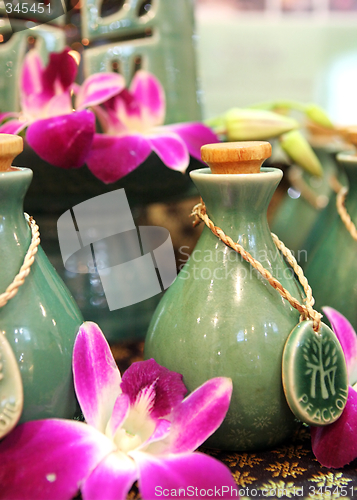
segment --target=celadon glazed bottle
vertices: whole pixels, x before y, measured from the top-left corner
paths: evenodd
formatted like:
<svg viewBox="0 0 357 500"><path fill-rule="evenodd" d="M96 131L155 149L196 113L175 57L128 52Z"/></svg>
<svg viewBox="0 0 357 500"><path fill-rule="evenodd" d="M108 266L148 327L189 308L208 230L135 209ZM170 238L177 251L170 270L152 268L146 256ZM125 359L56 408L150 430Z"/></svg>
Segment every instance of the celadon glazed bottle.
<svg viewBox="0 0 357 500"><path fill-rule="evenodd" d="M291 184L271 223L271 231L276 234L294 254L301 266L306 262L306 252L305 243L311 232L315 226L318 219L327 206L331 197L333 197L333 189L330 181L331 177L337 175L337 169L335 157L336 153L335 148L319 147L314 147L314 151L320 162L323 168L323 177L312 176L308 173L302 171L300 167L292 166L289 171L288 176Z"/></svg>
<svg viewBox="0 0 357 500"><path fill-rule="evenodd" d="M145 342L145 358L153 357L159 363L183 375L184 383L190 392L212 377L227 376L233 380L233 393L229 411L222 425L205 444L214 448L244 451L266 448L282 442L291 435L295 426L294 416L286 403L282 383L282 355L285 342L291 331L298 324L299 314L260 274L237 253L222 242L205 226L196 247L176 279L165 294L153 316ZM266 141L207 145L202 148L202 159L211 166L190 173L206 205L207 213L211 220L271 272L291 294L301 301L300 287L273 243L267 220L267 206L283 174L279 169L259 167L271 153L271 146Z"/></svg>
<svg viewBox="0 0 357 500"><path fill-rule="evenodd" d="M324 306L331 306L347 317L355 329L357 328L357 242L351 235L335 208L334 218L318 243L314 248L305 270L306 275L312 288L318 311ZM341 164L346 174L349 188L345 202L345 207L353 223L357 225L357 154L352 152L337 154L337 159ZM350 139L352 143L357 144L357 131L350 131Z"/></svg>
<svg viewBox="0 0 357 500"><path fill-rule="evenodd" d="M57 417L62 418L71 418L75 415L77 407L72 378L72 349L79 326L83 321L80 311L63 283L39 246L29 273L15 295L0 308L0 318L1 332L5 337L12 349L19 367L23 385L24 403L21 422L37 419ZM23 200L32 179L32 171L26 168L11 167L12 159L23 150L22 139L17 136L0 134L0 275L1 293L4 293L19 272L32 239L31 230L23 212Z"/></svg>

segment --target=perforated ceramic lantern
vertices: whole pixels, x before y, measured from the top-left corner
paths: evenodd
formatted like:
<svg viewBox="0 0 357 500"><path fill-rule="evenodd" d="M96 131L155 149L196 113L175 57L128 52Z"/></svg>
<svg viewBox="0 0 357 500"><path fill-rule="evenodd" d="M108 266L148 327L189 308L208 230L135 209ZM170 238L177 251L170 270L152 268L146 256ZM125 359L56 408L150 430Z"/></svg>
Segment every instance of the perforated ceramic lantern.
<svg viewBox="0 0 357 500"><path fill-rule="evenodd" d="M193 2L189 0L123 0L114 2L91 0L84 0L82 6L82 34L89 44L84 53L84 76L99 72L110 71L120 72L129 84L135 71L140 68L150 71L159 79L165 90L167 110L166 123L200 120L200 108L198 100L195 57L193 39Z"/></svg>

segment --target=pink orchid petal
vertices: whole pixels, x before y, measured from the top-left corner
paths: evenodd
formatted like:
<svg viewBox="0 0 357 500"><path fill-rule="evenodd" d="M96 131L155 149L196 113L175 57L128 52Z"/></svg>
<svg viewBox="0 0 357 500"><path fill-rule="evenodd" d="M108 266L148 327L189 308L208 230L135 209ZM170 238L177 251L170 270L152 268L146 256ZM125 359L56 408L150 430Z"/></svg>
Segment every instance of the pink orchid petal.
<svg viewBox="0 0 357 500"><path fill-rule="evenodd" d="M73 354L73 372L75 388L78 399L80 405L87 423L91 425L100 431L104 433L114 407L115 402L120 392L121 377L107 342L99 327L95 323L89 322L85 322L80 328L75 342Z"/></svg>
<svg viewBox="0 0 357 500"><path fill-rule="evenodd" d="M172 169L184 172L188 167L190 160L188 150L183 140L178 135L163 131L155 135L150 136L149 138L152 149L159 157L166 166Z"/></svg>
<svg viewBox="0 0 357 500"><path fill-rule="evenodd" d="M11 134L16 135L20 133L29 123L30 122L19 120L9 120L9 121L5 123L0 126L0 133L7 134Z"/></svg>
<svg viewBox="0 0 357 500"><path fill-rule="evenodd" d="M311 435L312 449L315 456L321 465L330 468L340 468L349 463L357 457L357 442L356 438L357 432L357 392L349 386L347 403L343 412L339 419L333 423L329 425L321 427L310 427Z"/></svg>
<svg viewBox="0 0 357 500"><path fill-rule="evenodd" d="M150 413L153 418L158 418L169 414L175 407L181 403L187 390L182 381L182 375L172 371L160 365L154 359L150 359L145 361L135 362L125 371L122 378L121 389L123 393L128 395L132 406L137 402L138 397L140 397L143 390L148 389L154 393L152 400L152 406L150 409Z"/></svg>
<svg viewBox="0 0 357 500"><path fill-rule="evenodd" d="M116 181L128 174L140 165L149 155L151 151L149 143L145 137L138 135L130 135L122 137L116 137L103 134L95 134L91 150L86 160L88 167L95 176L105 183L111 183Z"/></svg>
<svg viewBox="0 0 357 500"><path fill-rule="evenodd" d="M237 499L238 495L238 488L228 468L216 459L202 453L171 455L164 457L155 457L145 453L136 451L131 453L139 469L139 488L141 496L145 500L150 500L161 497L170 499L179 497L184 498L201 498L205 497L214 498Z"/></svg>
<svg viewBox="0 0 357 500"><path fill-rule="evenodd" d="M324 307L323 311L330 323L343 349L347 367L350 385L357 383L357 334L348 320L340 313L336 310L330 307Z"/></svg>
<svg viewBox="0 0 357 500"><path fill-rule="evenodd" d="M22 98L27 99L29 95L38 94L43 91L42 75L44 68L39 52L34 49L28 52L25 57L23 63L20 78L20 89Z"/></svg>
<svg viewBox="0 0 357 500"><path fill-rule="evenodd" d="M150 128L151 122L147 123L145 119L145 114L143 113L143 109L133 95L125 88L121 93L104 103L105 108L114 112L118 120L129 130L133 132L136 131L140 131Z"/></svg>
<svg viewBox="0 0 357 500"><path fill-rule="evenodd" d="M83 109L90 106L101 104L122 91L125 87L125 81L123 76L117 73L110 72L112 73L97 73L90 76L85 80L79 89L76 100L76 109Z"/></svg>
<svg viewBox="0 0 357 500"><path fill-rule="evenodd" d="M125 394L119 394L119 395L115 402L113 410L109 422L108 430L111 436L114 436L116 431L121 425L127 416L129 412L130 408L130 402L129 397Z"/></svg>
<svg viewBox="0 0 357 500"><path fill-rule="evenodd" d="M46 117L51 118L49 117L59 116L72 113L73 110L71 97L69 93L63 93L54 96L48 103L46 109Z"/></svg>
<svg viewBox="0 0 357 500"><path fill-rule="evenodd" d="M3 112L5 113L0 113L0 122L1 122L8 118L18 118L20 115L20 113L16 112Z"/></svg>
<svg viewBox="0 0 357 500"><path fill-rule="evenodd" d="M168 420L161 418L157 420L155 429L153 433L150 437L140 448L140 449L147 448L148 444L158 441L162 440L168 436L170 432L171 426L171 422Z"/></svg>
<svg viewBox="0 0 357 500"><path fill-rule="evenodd" d="M125 500L132 485L136 480L138 475L137 468L133 460L123 453L117 452L107 456L84 482L81 489L83 500Z"/></svg>
<svg viewBox="0 0 357 500"><path fill-rule="evenodd" d="M128 130L125 124L123 124L119 118L114 110L108 107L97 106L93 106L93 110L97 117L101 127L102 127L103 133L113 135L128 135Z"/></svg>
<svg viewBox="0 0 357 500"><path fill-rule="evenodd" d="M15 428L0 444L0 500L69 500L77 493L80 483L98 464L106 456L113 451L114 445L110 440L93 428L84 423L73 421L53 419L28 422Z"/></svg>
<svg viewBox="0 0 357 500"><path fill-rule="evenodd" d="M221 424L228 410L232 391L232 381L225 377L218 377L209 380L193 392L179 405L174 410L170 417L171 422L171 429L169 437L160 442L150 444L146 451L156 454L169 453L179 453L192 452L206 440Z"/></svg>
<svg viewBox="0 0 357 500"><path fill-rule="evenodd" d="M76 77L78 69L78 65L75 59L71 54L68 47L61 52L54 52L50 53L49 61L46 67L42 73L42 84L44 91L52 94L53 95L67 91L70 89Z"/></svg>
<svg viewBox="0 0 357 500"><path fill-rule="evenodd" d="M186 145L191 156L201 161L201 155L200 150L203 145L207 144L211 144L219 142L218 137L213 132L210 128L201 123L185 123L166 126L169 130L179 135Z"/></svg>
<svg viewBox="0 0 357 500"><path fill-rule="evenodd" d="M162 86L158 79L153 75L143 70L141 70L136 72L130 86L130 91L143 109L144 107L146 117L150 122L150 126L157 126L163 124L165 115L165 94Z"/></svg>
<svg viewBox="0 0 357 500"><path fill-rule="evenodd" d="M72 168L77 168L83 165L91 146L95 128L95 118L94 114L86 110L60 116L39 120L33 123L28 127L26 135L26 140L32 148L41 158L55 166L67 169Z"/></svg>

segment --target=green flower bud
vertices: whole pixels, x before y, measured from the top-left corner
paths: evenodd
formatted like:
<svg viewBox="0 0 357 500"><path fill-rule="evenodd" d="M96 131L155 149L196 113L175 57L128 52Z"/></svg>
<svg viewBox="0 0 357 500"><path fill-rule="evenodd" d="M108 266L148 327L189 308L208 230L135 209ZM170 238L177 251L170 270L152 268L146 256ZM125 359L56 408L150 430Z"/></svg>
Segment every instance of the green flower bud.
<svg viewBox="0 0 357 500"><path fill-rule="evenodd" d="M234 108L227 112L225 116L225 127L228 141L238 141L261 140L277 137L284 133L299 127L298 122L293 119L270 111L254 109L244 109Z"/></svg>
<svg viewBox="0 0 357 500"><path fill-rule="evenodd" d="M308 118L315 123L321 126L329 129L334 128L334 126L324 110L319 106L315 104L308 104L305 108L305 113Z"/></svg>
<svg viewBox="0 0 357 500"><path fill-rule="evenodd" d="M323 174L323 170L320 162L310 145L303 135L298 130L294 130L283 135L280 139L280 143L281 147L294 163L300 166L306 171L312 175L321 177Z"/></svg>

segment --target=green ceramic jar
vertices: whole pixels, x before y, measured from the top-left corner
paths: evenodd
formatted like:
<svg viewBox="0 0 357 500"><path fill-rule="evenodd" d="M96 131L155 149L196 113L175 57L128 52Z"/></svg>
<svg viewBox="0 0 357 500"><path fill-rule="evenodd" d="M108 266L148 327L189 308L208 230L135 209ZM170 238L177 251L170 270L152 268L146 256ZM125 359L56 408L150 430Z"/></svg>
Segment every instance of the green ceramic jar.
<svg viewBox="0 0 357 500"><path fill-rule="evenodd" d="M320 162L323 168L323 177L317 177L301 171L299 176L299 167L295 167L291 175L292 186L288 190L271 223L272 232L278 235L288 248L293 251L300 265L304 266L308 258L306 250L305 243L309 236L316 227L316 222L324 211L331 197L333 197L333 191L330 180L332 175L337 175L336 156L336 150L332 148L322 147L315 147L314 151ZM311 242L309 242L309 251L311 248Z"/></svg>
<svg viewBox="0 0 357 500"><path fill-rule="evenodd" d="M342 221L335 206L334 216L320 241L314 248L305 270L306 276L312 289L316 303L316 307L319 311L324 306L331 306L347 317L347 318L357 330L357 243L353 238ZM357 223L357 155L340 153L336 157L346 172L349 188L345 204L348 213L355 224Z"/></svg>
<svg viewBox="0 0 357 500"><path fill-rule="evenodd" d="M283 392L281 367L283 350L286 339L299 320L299 315L262 276L235 252L221 241L205 226L196 247L178 276L163 297L151 321L145 344L145 358L153 357L159 363L183 375L186 386L190 392L212 377L227 376L233 380L233 394L229 411L222 425L206 444L211 447L236 450L253 450L274 446L290 436L295 426L294 417L287 404ZM282 176L282 171L272 168L263 168L260 173L237 174L214 174L207 168L190 173L205 203L211 221L238 242L270 271L292 295L301 300L299 287L273 243L267 221L267 206Z"/></svg>
<svg viewBox="0 0 357 500"><path fill-rule="evenodd" d="M75 337L79 327L83 320L80 311L61 280L40 247L29 274L15 296L8 301L0 310L0 322L2 331L12 348L20 369L24 392L24 406L21 422L37 419L54 417L73 418L77 408L72 378L72 351ZM1 292L4 292L19 271L31 241L31 231L23 212L23 200L32 178L32 171L25 168L13 168L9 171L0 172L0 274Z"/></svg>

